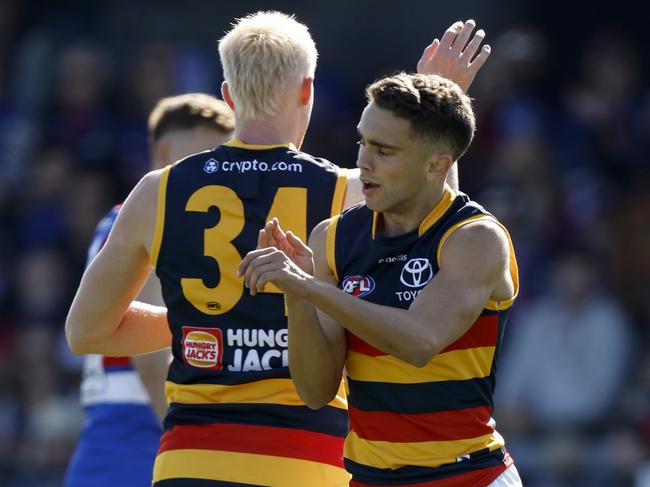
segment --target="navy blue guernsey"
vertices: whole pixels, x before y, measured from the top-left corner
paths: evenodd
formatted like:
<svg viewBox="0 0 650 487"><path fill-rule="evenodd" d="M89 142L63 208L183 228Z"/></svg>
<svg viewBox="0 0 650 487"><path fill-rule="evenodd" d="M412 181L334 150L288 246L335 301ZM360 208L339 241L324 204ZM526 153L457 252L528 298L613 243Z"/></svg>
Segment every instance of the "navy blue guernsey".
<svg viewBox="0 0 650 487"><path fill-rule="evenodd" d="M344 452L346 469L353 475L351 487L365 487L379 485L416 485L439 486L488 485L512 462L504 448L504 440L494 428L492 413L495 369L507 315L516 294L507 301L487 301L480 315L464 335L440 352L424 367L414 367L372 346L353 334L347 333L348 349L345 366L349 391L349 429ZM379 216L361 203L333 218L328 230L327 245L328 262L343 291L373 303L406 309L438 272L441 247L454 230L474 221L486 218L499 223L478 204L446 187L441 200L414 231L394 237L383 237L375 232ZM516 289L518 285L516 260L511 246L510 270Z"/></svg>
<svg viewBox="0 0 650 487"><path fill-rule="evenodd" d="M300 152L292 146L249 146L233 140L213 150L193 155L172 165L161 176L157 223L151 255L161 284L173 338L173 359L166 384L166 393L170 408L165 421L166 433L161 443L161 455L195 449L236 452L249 455L268 454L319 462L341 469L341 446L347 430L346 402L343 392L329 405L318 411L309 410L299 398L289 374L287 348L287 323L283 296L277 288L268 286L265 292L252 297L236 272L241 259L257 246L258 232L271 217L278 217L284 229L292 231L304 240L318 223L341 211L346 181L346 171L325 160ZM259 451L270 436L277 439L268 443L270 451ZM200 430L183 429L183 425L202 425ZM160 479L172 474L156 471L155 478Z"/></svg>

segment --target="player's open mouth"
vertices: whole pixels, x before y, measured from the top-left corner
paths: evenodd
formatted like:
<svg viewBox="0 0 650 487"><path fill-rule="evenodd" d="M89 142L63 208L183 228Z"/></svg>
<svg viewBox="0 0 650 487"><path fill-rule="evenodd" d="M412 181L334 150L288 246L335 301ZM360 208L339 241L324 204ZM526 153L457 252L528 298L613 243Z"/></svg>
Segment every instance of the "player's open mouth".
<svg viewBox="0 0 650 487"><path fill-rule="evenodd" d="M374 189L379 187L379 185L373 183L363 182L363 192L370 191Z"/></svg>

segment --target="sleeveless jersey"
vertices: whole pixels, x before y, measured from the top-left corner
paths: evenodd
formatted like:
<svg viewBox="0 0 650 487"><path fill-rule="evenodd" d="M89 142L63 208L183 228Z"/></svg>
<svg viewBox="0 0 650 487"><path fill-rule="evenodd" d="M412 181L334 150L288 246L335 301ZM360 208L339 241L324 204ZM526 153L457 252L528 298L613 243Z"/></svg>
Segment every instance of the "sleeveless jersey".
<svg viewBox="0 0 650 487"><path fill-rule="evenodd" d="M492 415L496 360L501 344L508 309L515 297L506 302L488 302L478 318L463 336L436 355L429 364L421 368L410 365L373 347L351 333L347 333L348 352L345 364L348 388L350 431L345 444L345 466L352 476L351 486L357 487L394 485L449 486L487 485L499 476L512 461L504 448L504 440L495 429ZM327 259L342 290L372 303L407 309L421 290L439 271L440 249L450 234L464 224L481 219L495 219L465 195L446 187L442 200L427 216L417 230L395 237L382 237L374 233L378 216L362 204L353 207L332 219L327 236ZM512 246L510 267L516 290L518 286L517 267Z"/></svg>
<svg viewBox="0 0 650 487"><path fill-rule="evenodd" d="M231 481L238 485L313 486L346 485L348 477L342 466L342 448L347 429L346 401L343 389L331 403L318 411L309 410L299 398L288 371L287 324L283 294L269 286L265 292L252 297L235 271L244 256L257 246L258 232L271 217L278 217L282 227L305 239L318 223L341 210L346 180L344 169L296 150L293 146L251 146L234 140L213 150L193 155L165 169L161 177L157 222L151 254L162 288L173 338L173 359L165 389L170 404L153 479L166 487L189 478L214 480L216 486Z"/></svg>
<svg viewBox="0 0 650 487"><path fill-rule="evenodd" d="M110 357L99 355L86 355L84 359L83 374L80 393L81 402L86 415L86 420L66 474L65 487L82 487L90 485L98 487L113 487L117 485L128 487L137 487L151 483L153 465L162 430L161 426L150 405L149 395L128 357ZM88 265L105 243L119 211L120 205L116 205L97 225L86 259Z"/></svg>

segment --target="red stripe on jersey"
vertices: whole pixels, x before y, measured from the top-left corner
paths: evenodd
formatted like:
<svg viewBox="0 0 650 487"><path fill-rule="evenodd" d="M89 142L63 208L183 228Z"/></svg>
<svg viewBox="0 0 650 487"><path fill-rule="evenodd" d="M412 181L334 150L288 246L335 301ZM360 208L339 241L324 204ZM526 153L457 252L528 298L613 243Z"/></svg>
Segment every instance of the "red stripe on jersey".
<svg viewBox="0 0 650 487"><path fill-rule="evenodd" d="M492 314L477 317L478 318L466 333L457 340L441 351L440 353L446 352L454 350L467 349L477 347L482 347L495 346L497 342L498 336L499 314Z"/></svg>
<svg viewBox="0 0 650 487"><path fill-rule="evenodd" d="M103 356L103 367L119 367L130 366L131 362L129 357L113 357Z"/></svg>
<svg viewBox="0 0 650 487"><path fill-rule="evenodd" d="M464 473L451 476L440 479L422 482L405 484L399 484L400 487L456 487L479 486L487 486L502 474L510 464L501 464L495 466L471 471ZM380 487L375 485L360 482L352 480L349 485L351 487ZM382 484L383 487L397 487L392 484Z"/></svg>
<svg viewBox="0 0 650 487"><path fill-rule="evenodd" d="M254 454L269 455L313 461L343 468L342 452L344 439L340 437L305 430L265 426L230 424L207 424L203 425L177 425L162 435L159 453L170 450L185 449L218 450Z"/></svg>
<svg viewBox="0 0 650 487"><path fill-rule="evenodd" d="M348 331L346 331L348 347L348 350L362 354L370 356L377 356L388 355L388 354L379 350L367 343L365 341L353 334Z"/></svg>
<svg viewBox="0 0 650 487"><path fill-rule="evenodd" d="M348 411L350 427L360 438L373 441L404 442L439 441L451 441L477 437L492 433L494 429L487 424L491 414L491 407L485 406L447 411L442 411L430 413L404 414L382 411L362 411L349 405Z"/></svg>
<svg viewBox="0 0 650 487"><path fill-rule="evenodd" d="M479 347L496 346L498 335L499 314L492 314L479 317L465 334L440 352L440 353L457 350ZM380 356L388 354L374 347L350 332L346 332L348 344L348 350L370 356Z"/></svg>

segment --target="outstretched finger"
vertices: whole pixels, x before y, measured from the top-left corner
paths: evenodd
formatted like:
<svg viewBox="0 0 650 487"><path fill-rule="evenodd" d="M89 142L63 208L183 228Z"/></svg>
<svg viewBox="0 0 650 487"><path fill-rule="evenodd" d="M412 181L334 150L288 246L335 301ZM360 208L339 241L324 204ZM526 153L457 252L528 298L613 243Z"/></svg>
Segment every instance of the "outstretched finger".
<svg viewBox="0 0 650 487"><path fill-rule="evenodd" d="M489 56L491 52L491 46L487 44L484 45L479 53L469 65L469 70L471 75L475 76L476 74L481 68L485 63Z"/></svg>
<svg viewBox="0 0 650 487"><path fill-rule="evenodd" d="M443 35L440 42L440 49L446 50L450 48L454 42L458 34L464 25L462 21L457 21L448 28Z"/></svg>
<svg viewBox="0 0 650 487"><path fill-rule="evenodd" d="M452 52L453 52L460 56L465 48L470 37L476 25L474 20L470 19L464 23L461 29L458 33L452 44L451 48Z"/></svg>
<svg viewBox="0 0 650 487"><path fill-rule="evenodd" d="M424 50L422 54L420 59L417 64L417 72L421 74L429 74L424 72L425 66L433 56L441 42L436 38Z"/></svg>
<svg viewBox="0 0 650 487"><path fill-rule="evenodd" d="M258 235L257 249L260 249L268 247L274 246L273 242L272 242L270 237L269 239L269 235L264 228L263 228L259 230Z"/></svg>
<svg viewBox="0 0 650 487"><path fill-rule="evenodd" d="M311 249L297 236L290 231L288 231L286 235L287 236L287 240L290 244L294 252L304 255L305 254L311 254Z"/></svg>
<svg viewBox="0 0 650 487"><path fill-rule="evenodd" d="M271 229L272 235L275 241L279 243L285 240L286 236L285 232L282 229L279 224L279 222L277 218L275 218L272 220L274 224Z"/></svg>
<svg viewBox="0 0 650 487"><path fill-rule="evenodd" d="M479 29L475 34L471 41L465 48L461 55L461 57L467 61L468 63L472 61L485 37L485 32L483 29Z"/></svg>

